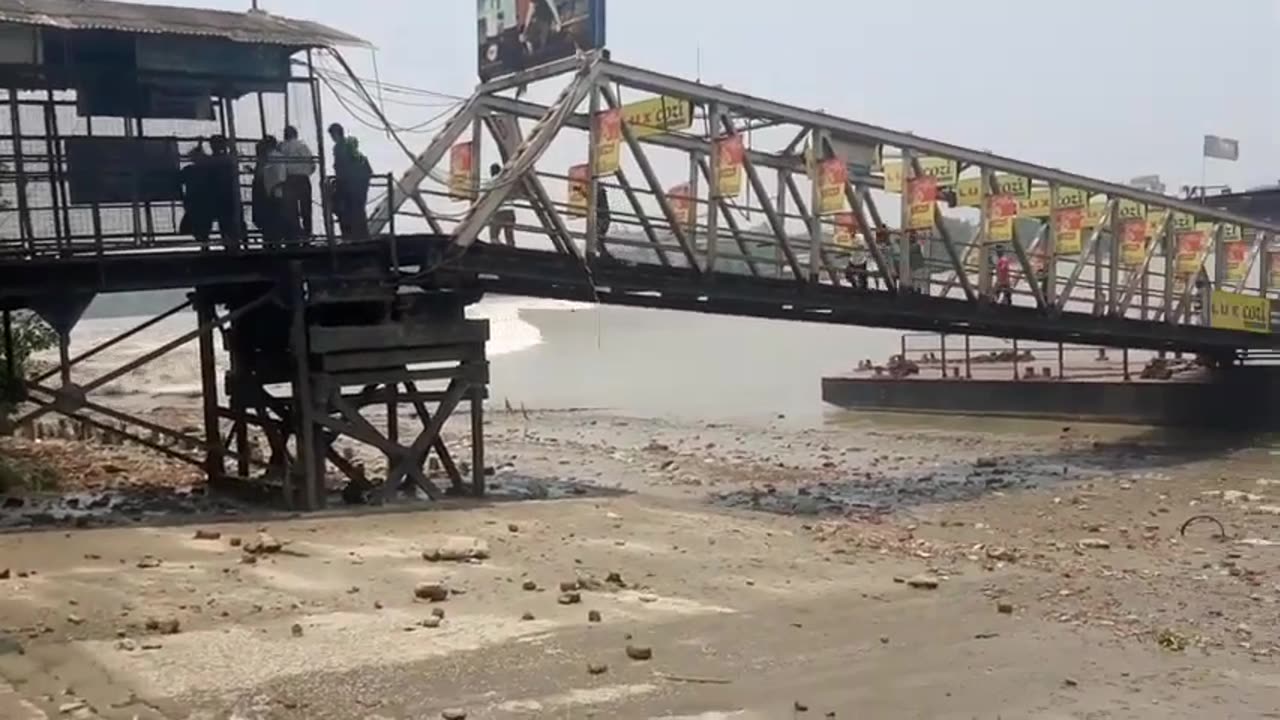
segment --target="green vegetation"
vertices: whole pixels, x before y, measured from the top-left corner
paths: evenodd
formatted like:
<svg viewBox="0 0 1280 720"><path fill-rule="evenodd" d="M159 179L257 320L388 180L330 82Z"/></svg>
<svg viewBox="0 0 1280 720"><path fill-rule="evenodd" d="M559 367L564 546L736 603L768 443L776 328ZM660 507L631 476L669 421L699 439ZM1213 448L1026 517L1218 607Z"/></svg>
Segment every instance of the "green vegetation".
<svg viewBox="0 0 1280 720"><path fill-rule="evenodd" d="M13 456L0 451L0 493L47 492L57 490L59 483L59 478L56 472L49 467L37 461Z"/></svg>
<svg viewBox="0 0 1280 720"><path fill-rule="evenodd" d="M12 315L12 329L14 351L12 361L8 358L4 340L0 337L0 428L13 411L16 404L22 398L23 380L29 370L30 358L36 353L54 346L57 341L55 333L46 323L33 313L19 311ZM8 369L12 363L16 377L10 377Z"/></svg>

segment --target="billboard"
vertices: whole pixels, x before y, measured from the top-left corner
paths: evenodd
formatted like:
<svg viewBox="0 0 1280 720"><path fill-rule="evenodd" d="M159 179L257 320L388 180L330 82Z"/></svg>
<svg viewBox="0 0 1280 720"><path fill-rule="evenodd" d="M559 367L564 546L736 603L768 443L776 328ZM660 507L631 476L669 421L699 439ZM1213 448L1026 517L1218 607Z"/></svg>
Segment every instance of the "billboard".
<svg viewBox="0 0 1280 720"><path fill-rule="evenodd" d="M180 173L181 162L176 139L170 138L88 137L69 137L64 140L71 203L76 205L142 202L175 202L181 200Z"/></svg>
<svg viewBox="0 0 1280 720"><path fill-rule="evenodd" d="M478 69L481 80L485 81L573 56L579 51L588 51L603 48L605 41L605 0L477 0L478 54Z"/></svg>
<svg viewBox="0 0 1280 720"><path fill-rule="evenodd" d="M693 110L691 101L670 97L660 96L627 104L622 107L623 120L631 129L634 138L639 139L691 128L693 121Z"/></svg>
<svg viewBox="0 0 1280 720"><path fill-rule="evenodd" d="M474 198L473 180L474 176L474 162L473 147L470 141L454 145L450 150L450 163L448 180L450 200L470 200Z"/></svg>
<svg viewBox="0 0 1280 720"><path fill-rule="evenodd" d="M1266 297L1256 297L1214 289L1211 296L1210 325L1215 328L1258 333L1270 333L1271 302Z"/></svg>
<svg viewBox="0 0 1280 720"><path fill-rule="evenodd" d="M568 213L575 217L586 217L588 213L591 171L590 164L578 164L569 168L568 175Z"/></svg>

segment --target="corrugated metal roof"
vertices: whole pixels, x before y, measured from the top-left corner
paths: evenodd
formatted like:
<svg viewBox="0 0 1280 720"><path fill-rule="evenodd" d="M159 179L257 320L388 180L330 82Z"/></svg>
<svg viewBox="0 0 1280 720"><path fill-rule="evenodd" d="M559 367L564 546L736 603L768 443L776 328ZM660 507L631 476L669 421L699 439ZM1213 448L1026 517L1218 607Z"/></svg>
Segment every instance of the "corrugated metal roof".
<svg viewBox="0 0 1280 720"><path fill-rule="evenodd" d="M311 47L342 45L368 46L367 42L355 36L309 21L286 18L255 10L238 12L97 0L0 0L0 23L13 23L74 30L111 30L134 33L176 34L223 38L238 42Z"/></svg>

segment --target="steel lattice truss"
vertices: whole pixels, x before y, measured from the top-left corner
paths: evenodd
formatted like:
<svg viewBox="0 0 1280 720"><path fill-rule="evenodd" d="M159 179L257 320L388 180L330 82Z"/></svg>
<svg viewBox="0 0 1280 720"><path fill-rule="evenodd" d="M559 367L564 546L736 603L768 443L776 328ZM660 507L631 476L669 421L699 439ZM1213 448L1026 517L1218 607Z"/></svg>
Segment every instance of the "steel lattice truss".
<svg viewBox="0 0 1280 720"><path fill-rule="evenodd" d="M710 278L722 273L791 279L801 284L851 285L854 277L844 271L851 256L866 256L873 289L990 303L997 291L995 247L1012 254L1014 303L1052 314L1071 312L1170 324L1201 324L1209 288L1267 298L1278 227L1191 202L786 105L612 62L605 54L589 54L482 85L403 174L371 215L374 233L386 229L394 215L412 215L464 249L481 239L575 256L588 266L601 255L693 269ZM566 156L598 169L610 134L601 118L618 109L627 120L620 125L621 163L571 178L566 175ZM680 128L646 126L635 121L633 102L687 106L692 122ZM525 90L559 81L564 89L547 105L523 99ZM725 192L718 179L726 166L746 177L741 192ZM1000 202L1011 196L1040 210L1013 220ZM725 162L726 138L745 138L746 148L737 164ZM602 187L609 205L606 233L598 204ZM502 167L496 177L481 177L488 161ZM465 166L452 157L460 146L469 149ZM566 187L577 181L578 203L569 202ZM844 170L824 177L833 162Z"/></svg>

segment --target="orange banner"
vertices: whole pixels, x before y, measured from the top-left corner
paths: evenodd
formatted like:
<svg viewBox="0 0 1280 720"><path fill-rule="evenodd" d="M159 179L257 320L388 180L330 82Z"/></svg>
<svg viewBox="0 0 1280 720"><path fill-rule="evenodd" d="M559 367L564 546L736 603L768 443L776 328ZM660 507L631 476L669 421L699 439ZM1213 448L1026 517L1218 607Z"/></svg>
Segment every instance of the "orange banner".
<svg viewBox="0 0 1280 720"><path fill-rule="evenodd" d="M848 180L848 169L844 161L838 158L833 158L821 162L819 169L819 214L826 215L839 213L845 210L846 206L845 190Z"/></svg>
<svg viewBox="0 0 1280 720"><path fill-rule="evenodd" d="M818 215L829 215L840 213L845 210L845 184L849 183L849 165L839 158L834 158L827 160L823 160L818 173Z"/></svg>
<svg viewBox="0 0 1280 720"><path fill-rule="evenodd" d="M998 194L990 197L988 203L987 241L990 243L1007 242L1012 240L1014 236L1014 223L1019 211L1019 203L1016 196L1009 194Z"/></svg>
<svg viewBox="0 0 1280 720"><path fill-rule="evenodd" d="M908 186L909 217L907 230L916 231L925 231L934 229L936 202L938 194L938 182L936 178L929 176L920 176L909 181Z"/></svg>
<svg viewBox="0 0 1280 720"><path fill-rule="evenodd" d="M596 162L596 176L615 174L620 168L621 148L623 139L622 130L622 111L614 109L600 112L595 116L594 122L597 135Z"/></svg>
<svg viewBox="0 0 1280 720"><path fill-rule="evenodd" d="M1085 223L1086 211L1082 208L1060 210L1057 214L1057 225L1055 229L1056 255L1075 255L1083 251L1083 231Z"/></svg>
<svg viewBox="0 0 1280 720"><path fill-rule="evenodd" d="M471 200L474 196L473 180L474 166L473 146L470 141L454 145L450 150L449 183L449 198L456 200Z"/></svg>
<svg viewBox="0 0 1280 720"><path fill-rule="evenodd" d="M1122 221L1121 229L1121 260L1124 265L1134 268L1141 265L1146 258L1146 238L1147 222L1145 218L1132 218Z"/></svg>
<svg viewBox="0 0 1280 720"><path fill-rule="evenodd" d="M1194 274L1200 271L1202 256L1207 245L1207 235L1201 229L1177 233L1177 251L1175 265L1176 274L1185 276Z"/></svg>
<svg viewBox="0 0 1280 720"><path fill-rule="evenodd" d="M722 138L717 141L718 149L718 156L715 191L718 197L734 198L740 194L742 189L742 171L745 152L742 136L738 134L733 134Z"/></svg>
<svg viewBox="0 0 1280 720"><path fill-rule="evenodd" d="M693 226L696 216L696 207L691 186L688 182L672 187L667 192L667 198L672 207L673 212L685 228Z"/></svg>
<svg viewBox="0 0 1280 720"><path fill-rule="evenodd" d="M591 173L589 164L579 164L571 167L568 172L568 196L569 214L576 217L587 217Z"/></svg>
<svg viewBox="0 0 1280 720"><path fill-rule="evenodd" d="M1248 243L1241 241L1232 241L1223 244L1225 264L1225 278L1227 282L1237 283L1245 278L1246 267L1248 258Z"/></svg>
<svg viewBox="0 0 1280 720"><path fill-rule="evenodd" d="M858 225L854 213L839 213L834 216L835 231L833 240L835 244L843 248L853 249L863 246L856 233Z"/></svg>

